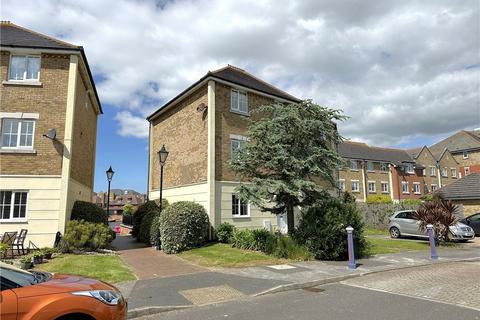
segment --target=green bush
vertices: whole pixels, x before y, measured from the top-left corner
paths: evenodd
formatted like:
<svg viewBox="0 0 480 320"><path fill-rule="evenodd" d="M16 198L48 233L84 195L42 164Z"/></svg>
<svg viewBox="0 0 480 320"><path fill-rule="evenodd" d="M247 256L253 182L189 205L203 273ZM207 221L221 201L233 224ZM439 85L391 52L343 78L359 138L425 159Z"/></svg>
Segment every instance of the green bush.
<svg viewBox="0 0 480 320"><path fill-rule="evenodd" d="M366 203L371 204L389 204L393 203L393 202L390 196L386 195L369 195L368 197L367 195Z"/></svg>
<svg viewBox="0 0 480 320"><path fill-rule="evenodd" d="M157 244L157 241L160 241L160 212L157 213L153 218L150 228L150 244L156 246L162 244L160 243Z"/></svg>
<svg viewBox="0 0 480 320"><path fill-rule="evenodd" d="M367 243L363 234L364 225L361 217L354 203L345 203L337 199L329 199L313 207L304 210L298 227L294 233L294 237L297 243L306 246L316 259L331 260L345 260L348 258L347 237L346 227L351 226L355 229L354 234L354 244L356 257L361 257L365 255L367 251Z"/></svg>
<svg viewBox="0 0 480 320"><path fill-rule="evenodd" d="M140 230L141 223L143 219L144 216L149 212L159 208L155 201L148 201L141 205L140 205L133 215L134 219L133 220L132 236L137 237Z"/></svg>
<svg viewBox="0 0 480 320"><path fill-rule="evenodd" d="M71 220L83 220L88 222L97 223L101 223L108 224L108 216L105 210L92 203L83 201L75 201L71 214Z"/></svg>
<svg viewBox="0 0 480 320"><path fill-rule="evenodd" d="M423 203L422 200L418 199L404 199L406 200L402 200L401 203L402 206L419 206Z"/></svg>
<svg viewBox="0 0 480 320"><path fill-rule="evenodd" d="M234 229L233 233L232 234L232 247L235 247L240 249L251 250L255 250L254 247L254 236L252 230L248 229Z"/></svg>
<svg viewBox="0 0 480 320"><path fill-rule="evenodd" d="M208 216L203 206L194 202L182 201L171 205L163 211L160 217L160 226L162 250L167 253L177 253L192 248L198 247L202 245L206 242L210 226Z"/></svg>
<svg viewBox="0 0 480 320"><path fill-rule="evenodd" d="M157 207L148 212L144 215L140 225L140 229L137 236L137 241L142 242L148 245L151 245L151 231L153 222L155 218L155 217L160 216L160 211L159 207Z"/></svg>
<svg viewBox="0 0 480 320"><path fill-rule="evenodd" d="M80 251L94 251L108 247L111 242L114 238L115 233L106 225L102 223L92 223L81 220L81 221L72 220L67 223L66 231L60 243L60 250L63 252L70 252L75 250Z"/></svg>
<svg viewBox="0 0 480 320"><path fill-rule="evenodd" d="M278 258L281 258L295 260L312 260L312 255L306 247L298 244L294 239L288 236L277 235L275 241L273 249L272 255Z"/></svg>
<svg viewBox="0 0 480 320"><path fill-rule="evenodd" d="M235 227L227 222L224 222L219 225L216 230L216 236L219 242L224 243L229 243L233 240L231 240L233 232L235 228Z"/></svg>

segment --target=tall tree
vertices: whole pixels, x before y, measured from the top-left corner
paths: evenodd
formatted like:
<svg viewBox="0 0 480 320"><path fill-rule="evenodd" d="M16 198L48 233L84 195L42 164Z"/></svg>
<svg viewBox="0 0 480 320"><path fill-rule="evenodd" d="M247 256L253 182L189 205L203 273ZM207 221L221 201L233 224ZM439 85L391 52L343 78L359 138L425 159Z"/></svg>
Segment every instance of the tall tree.
<svg viewBox="0 0 480 320"><path fill-rule="evenodd" d="M231 168L236 172L242 182L236 190L241 200L248 201L262 210L276 214L287 212L287 222L289 234L294 230L294 206L307 206L329 196L328 189L335 185L336 177L336 168L342 163L342 159L338 154L335 147L342 139L337 130L336 122L342 121L346 118L341 111L324 107L314 103L310 99L294 104L282 104L276 103L260 107L255 111L257 120L251 122L248 131L248 142L241 148L236 151L230 163Z"/></svg>

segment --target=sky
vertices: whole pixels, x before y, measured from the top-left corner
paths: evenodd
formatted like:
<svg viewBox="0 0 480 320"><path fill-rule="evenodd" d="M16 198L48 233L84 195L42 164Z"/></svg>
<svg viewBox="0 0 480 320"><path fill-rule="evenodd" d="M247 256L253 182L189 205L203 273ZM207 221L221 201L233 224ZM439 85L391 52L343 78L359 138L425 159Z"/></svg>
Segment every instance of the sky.
<svg viewBox="0 0 480 320"><path fill-rule="evenodd" d="M382 1L301 0L295 1L269 0L191 0L187 1L65 0L2 0L0 10L1 19L83 46L93 73L104 111L99 120L95 182L95 191L106 190L105 170L111 165L115 171L112 187L146 191L147 171L148 122L144 118L209 71L230 64L240 67L300 98L311 98L318 104L343 110L350 118L338 127L344 137L373 145L405 148L429 145L459 130L480 128L480 0Z"/></svg>

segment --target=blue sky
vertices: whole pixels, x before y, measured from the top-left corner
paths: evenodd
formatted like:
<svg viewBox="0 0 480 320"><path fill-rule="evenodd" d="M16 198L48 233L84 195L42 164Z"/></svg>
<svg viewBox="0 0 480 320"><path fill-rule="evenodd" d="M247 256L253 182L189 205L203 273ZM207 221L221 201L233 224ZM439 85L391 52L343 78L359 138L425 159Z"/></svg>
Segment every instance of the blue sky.
<svg viewBox="0 0 480 320"><path fill-rule="evenodd" d="M465 0L403 0L367 0L361 1L319 0L193 0L189 1L75 0L2 0L1 18L31 29L84 47L105 113L99 121L95 182L95 191L106 190L105 170L111 165L115 171L113 187L146 191L148 126L144 118L207 72L231 64L244 69L300 98L310 98L322 105L341 109L351 118L338 126L344 137L378 146L407 148L428 145L459 130L480 128L480 38L475 30L480 30L480 2Z"/></svg>

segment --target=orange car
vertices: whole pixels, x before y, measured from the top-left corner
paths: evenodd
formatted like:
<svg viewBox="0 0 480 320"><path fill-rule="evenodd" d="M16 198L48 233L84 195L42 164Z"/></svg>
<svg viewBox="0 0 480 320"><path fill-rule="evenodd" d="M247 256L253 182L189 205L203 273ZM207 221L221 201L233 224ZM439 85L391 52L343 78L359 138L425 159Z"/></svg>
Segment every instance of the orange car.
<svg viewBox="0 0 480 320"><path fill-rule="evenodd" d="M0 283L1 287L0 300L0 319L5 320L85 320L126 319L127 304L119 291L114 287L98 280L68 275L53 275L49 273L34 271L28 272L0 262Z"/></svg>

